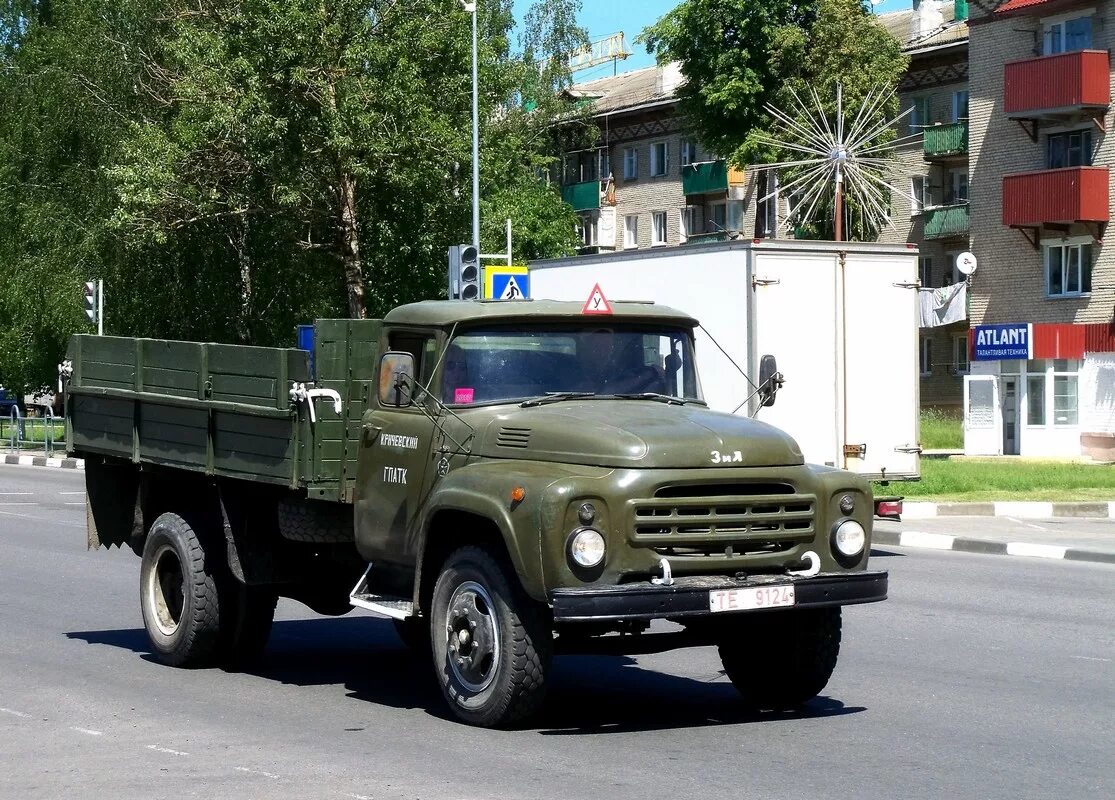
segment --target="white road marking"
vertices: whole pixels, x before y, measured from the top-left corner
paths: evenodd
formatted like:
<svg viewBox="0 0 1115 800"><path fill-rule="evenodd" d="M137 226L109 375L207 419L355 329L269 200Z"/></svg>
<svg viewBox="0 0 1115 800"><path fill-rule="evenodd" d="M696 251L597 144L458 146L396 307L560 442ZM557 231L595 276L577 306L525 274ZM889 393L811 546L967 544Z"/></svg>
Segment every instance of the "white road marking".
<svg viewBox="0 0 1115 800"><path fill-rule="evenodd" d="M81 501L73 502L67 501L63 504L69 506L74 506L78 505L82 506L86 505L86 501Z"/></svg>
<svg viewBox="0 0 1115 800"><path fill-rule="evenodd" d="M30 719L31 715L22 712L7 708L0 707L0 713L4 713L21 718Z"/></svg>
<svg viewBox="0 0 1115 800"><path fill-rule="evenodd" d="M0 515L22 518L51 523L55 525L85 529L87 525L83 524L67 522L53 519L7 511L0 511Z"/></svg>
<svg viewBox="0 0 1115 800"><path fill-rule="evenodd" d="M273 779L278 779L282 776L264 771L245 767L236 767L235 769L242 772L259 775Z"/></svg>
<svg viewBox="0 0 1115 800"><path fill-rule="evenodd" d="M1070 658L1081 660L1109 663L1113 660L1112 659L1096 657L1080 656L1070 656Z"/></svg>
<svg viewBox="0 0 1115 800"><path fill-rule="evenodd" d="M0 496L28 496L32 494L32 492L0 492Z"/></svg>
<svg viewBox="0 0 1115 800"><path fill-rule="evenodd" d="M918 547L932 549L951 550L955 537L950 535L929 533L914 531L903 531L900 536L900 546Z"/></svg>
<svg viewBox="0 0 1115 800"><path fill-rule="evenodd" d="M1007 555L1038 557L1042 558L1063 559L1067 550L1067 547L1043 544L1016 542L1006 544Z"/></svg>
<svg viewBox="0 0 1115 800"><path fill-rule="evenodd" d="M60 495L83 495L86 493L83 491L71 491L67 492L59 492Z"/></svg>
<svg viewBox="0 0 1115 800"><path fill-rule="evenodd" d="M27 506L40 505L36 502L25 502L17 501L15 502L0 502L0 506Z"/></svg>
<svg viewBox="0 0 1115 800"><path fill-rule="evenodd" d="M103 732L91 729L84 728L78 727L71 727L70 730L92 736L102 736Z"/></svg>
<svg viewBox="0 0 1115 800"><path fill-rule="evenodd" d="M189 756L189 753L151 744L146 746L146 748L157 752L179 756Z"/></svg>
<svg viewBox="0 0 1115 800"><path fill-rule="evenodd" d="M1030 528L1042 531L1049 531L1048 528L1033 523L1025 522L1024 520L1014 517L1006 517L1008 520Z"/></svg>
<svg viewBox="0 0 1115 800"><path fill-rule="evenodd" d="M345 795L354 800L373 800L373 797L367 796L356 794L350 794Z"/></svg>

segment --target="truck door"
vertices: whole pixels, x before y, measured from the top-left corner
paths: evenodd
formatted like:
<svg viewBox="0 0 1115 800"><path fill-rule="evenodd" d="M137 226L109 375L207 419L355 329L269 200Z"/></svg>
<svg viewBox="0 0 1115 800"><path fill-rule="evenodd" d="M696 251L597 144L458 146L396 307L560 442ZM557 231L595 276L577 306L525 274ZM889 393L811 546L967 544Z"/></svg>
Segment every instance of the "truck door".
<svg viewBox="0 0 1115 800"><path fill-rule="evenodd" d="M396 408L379 406L378 397L362 418L355 504L355 528L358 549L365 558L409 565L414 563L414 554L408 549L407 530L428 494L429 482L433 477L429 468L434 434L433 421L416 406ZM416 377L422 385L428 385L436 360L436 337L433 331L393 331L388 334L388 350L396 352L410 352L415 358Z"/></svg>
<svg viewBox="0 0 1115 800"><path fill-rule="evenodd" d="M844 468L866 475L917 478L920 473L919 440L919 385L916 268L915 256L878 256L849 253L844 261L842 294L843 324L843 365L842 388L845 419L843 440Z"/></svg>

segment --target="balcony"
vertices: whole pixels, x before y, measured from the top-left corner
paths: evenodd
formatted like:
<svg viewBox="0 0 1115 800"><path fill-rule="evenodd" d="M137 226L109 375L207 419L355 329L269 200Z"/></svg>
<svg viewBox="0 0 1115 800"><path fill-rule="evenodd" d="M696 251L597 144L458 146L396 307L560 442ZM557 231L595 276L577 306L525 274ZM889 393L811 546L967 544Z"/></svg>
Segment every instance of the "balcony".
<svg viewBox="0 0 1115 800"><path fill-rule="evenodd" d="M716 192L726 192L730 185L740 185L744 183L744 174L742 170L730 168L724 160L717 160L684 165L682 171L682 180L683 194L687 196L705 194Z"/></svg>
<svg viewBox="0 0 1115 800"><path fill-rule="evenodd" d="M690 234L686 240L685 244L700 244L714 242L722 242L731 240L732 236L732 232L728 231L715 231L706 233Z"/></svg>
<svg viewBox="0 0 1115 800"><path fill-rule="evenodd" d="M932 239L942 239L954 237L966 237L969 232L969 204L964 203L927 209L922 216L925 220L923 238L927 240Z"/></svg>
<svg viewBox="0 0 1115 800"><path fill-rule="evenodd" d="M1083 50L1007 63L1004 68L1004 91L1003 110L1011 119L1055 119L1097 109L1105 109L1110 103L1109 60L1107 51Z"/></svg>
<svg viewBox="0 0 1115 800"><path fill-rule="evenodd" d="M1026 228L1077 223L1106 223L1109 219L1109 171L1107 167L1073 167L1009 175L1003 177L1002 221L1005 226Z"/></svg>
<svg viewBox="0 0 1115 800"><path fill-rule="evenodd" d="M601 181L593 180L566 185L562 187L562 197L565 202L572 206L574 211L585 211L601 208Z"/></svg>
<svg viewBox="0 0 1115 800"><path fill-rule="evenodd" d="M968 124L966 120L946 125L941 125L925 128L923 132L923 152L925 159L931 161L948 159L958 156L966 156L968 149Z"/></svg>

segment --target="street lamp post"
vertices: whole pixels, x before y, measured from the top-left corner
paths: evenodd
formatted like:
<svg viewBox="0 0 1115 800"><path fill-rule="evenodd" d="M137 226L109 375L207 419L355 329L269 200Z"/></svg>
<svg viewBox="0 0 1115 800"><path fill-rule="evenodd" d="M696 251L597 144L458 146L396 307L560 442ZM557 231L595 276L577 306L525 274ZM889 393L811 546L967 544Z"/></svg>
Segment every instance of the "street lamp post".
<svg viewBox="0 0 1115 800"><path fill-rule="evenodd" d="M480 245L479 177L479 127L478 104L478 60L477 37L477 3L461 0L464 10L472 15L472 243L479 251Z"/></svg>

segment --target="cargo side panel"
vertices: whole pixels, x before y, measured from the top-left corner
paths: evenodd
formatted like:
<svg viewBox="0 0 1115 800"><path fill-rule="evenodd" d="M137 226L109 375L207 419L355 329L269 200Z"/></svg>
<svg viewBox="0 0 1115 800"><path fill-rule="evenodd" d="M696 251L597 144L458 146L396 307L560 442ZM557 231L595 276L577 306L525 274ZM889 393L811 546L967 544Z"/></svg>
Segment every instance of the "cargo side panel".
<svg viewBox="0 0 1115 800"><path fill-rule="evenodd" d="M135 400L97 396L76 396L72 398L70 412L72 423L72 447L80 450L131 459L133 455L133 428L135 412Z"/></svg>
<svg viewBox="0 0 1115 800"><path fill-rule="evenodd" d="M141 404L138 425L140 440L140 456L142 460L169 465L179 465L204 468L207 462L208 423L208 413L205 409L180 407L144 399Z"/></svg>
<svg viewBox="0 0 1115 800"><path fill-rule="evenodd" d="M248 477L258 476L278 480L289 480L295 468L294 440L292 434L294 427L293 419L260 417L231 412L213 411L213 446L214 468L221 472Z"/></svg>
<svg viewBox="0 0 1115 800"><path fill-rule="evenodd" d="M844 381L846 416L845 443L851 448L867 445L863 457L849 455L844 467L869 476L918 477L920 473L918 447L919 431L919 400L917 290L909 287L916 282L916 254L891 258L852 254L848 256L844 269L843 303L845 324Z"/></svg>
<svg viewBox="0 0 1115 800"><path fill-rule="evenodd" d="M802 253L753 251L755 355L773 354L786 381L773 406L759 409L757 419L774 425L790 433L801 446L806 462L841 467L840 422L843 412L839 389L840 321L837 304L838 279L836 253Z"/></svg>

